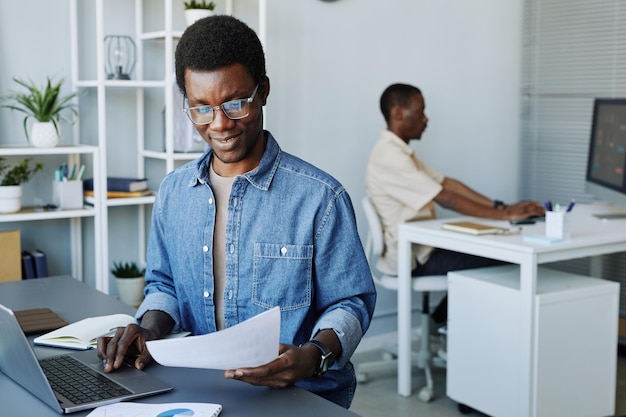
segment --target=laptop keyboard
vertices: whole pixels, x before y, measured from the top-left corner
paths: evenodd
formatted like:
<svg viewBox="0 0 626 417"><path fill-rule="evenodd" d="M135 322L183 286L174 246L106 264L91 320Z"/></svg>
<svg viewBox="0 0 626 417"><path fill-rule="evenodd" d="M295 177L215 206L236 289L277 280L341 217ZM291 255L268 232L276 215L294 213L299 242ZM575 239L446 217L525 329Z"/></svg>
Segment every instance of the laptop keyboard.
<svg viewBox="0 0 626 417"><path fill-rule="evenodd" d="M53 390L76 404L80 404L95 401L104 400L130 394L131 392L113 381L104 377L92 369L69 356L60 356L40 360L39 362Z"/></svg>

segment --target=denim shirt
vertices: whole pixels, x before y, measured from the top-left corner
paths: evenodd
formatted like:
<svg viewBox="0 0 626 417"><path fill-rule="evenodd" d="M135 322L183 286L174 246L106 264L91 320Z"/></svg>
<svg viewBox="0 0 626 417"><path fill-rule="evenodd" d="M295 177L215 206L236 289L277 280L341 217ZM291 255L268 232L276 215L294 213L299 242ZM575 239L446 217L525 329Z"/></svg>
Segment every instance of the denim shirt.
<svg viewBox="0 0 626 417"><path fill-rule="evenodd" d="M323 378L305 378L297 384L346 407L350 405L356 384L354 370L350 358L370 324L376 300L375 288L357 230L353 206L345 188L331 176L296 157L282 151L271 134L266 132L266 148L257 169L234 178L229 200L226 230L226 280L224 292L224 317L227 328L276 306L281 308L281 343L299 345L309 340L321 329L333 328L341 343L343 351ZM208 172L212 152L209 148L198 160L189 162L164 177L154 204L147 256L145 299L136 314L139 320L147 310L163 310L175 320L175 332L181 328L198 335L217 331L213 296L214 286L212 245L216 210Z"/></svg>

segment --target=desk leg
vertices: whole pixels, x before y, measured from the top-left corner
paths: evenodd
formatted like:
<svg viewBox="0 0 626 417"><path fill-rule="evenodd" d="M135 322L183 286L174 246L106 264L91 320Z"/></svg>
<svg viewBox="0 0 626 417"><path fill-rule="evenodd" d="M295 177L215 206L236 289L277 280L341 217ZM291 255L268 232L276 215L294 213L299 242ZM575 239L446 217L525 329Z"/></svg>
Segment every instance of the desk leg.
<svg viewBox="0 0 626 417"><path fill-rule="evenodd" d="M520 329L522 342L527 339L528 343L522 343L521 349L520 368L520 416L527 416L532 417L536 416L537 410L536 397L533 387L537 386L535 367L537 359L537 341L535 337L535 320L537 280L537 264L534 255L531 259L520 264L521 315Z"/></svg>
<svg viewBox="0 0 626 417"><path fill-rule="evenodd" d="M590 276L592 277L599 278L603 278L603 258L602 254L597 256L592 256L590 262Z"/></svg>
<svg viewBox="0 0 626 417"><path fill-rule="evenodd" d="M412 366L411 357L411 318L412 300L411 277L411 243L400 226L398 240L398 348L398 394L402 396L407 397L411 395L411 370Z"/></svg>

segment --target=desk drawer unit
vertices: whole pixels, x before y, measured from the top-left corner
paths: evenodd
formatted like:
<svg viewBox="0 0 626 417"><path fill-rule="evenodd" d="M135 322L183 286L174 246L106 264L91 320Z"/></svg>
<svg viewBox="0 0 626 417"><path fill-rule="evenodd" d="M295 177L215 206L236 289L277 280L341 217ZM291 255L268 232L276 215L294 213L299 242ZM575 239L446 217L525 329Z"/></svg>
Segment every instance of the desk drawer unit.
<svg viewBox="0 0 626 417"><path fill-rule="evenodd" d="M535 317L533 328L536 347L533 375L532 391L535 405L530 407L532 417L585 417L613 415L615 406L619 283L540 268L538 272ZM495 417L526 417L526 399L521 397L520 379L521 347L529 345L521 333L521 302L519 266L507 265L448 273L449 286L447 395L456 401Z"/></svg>

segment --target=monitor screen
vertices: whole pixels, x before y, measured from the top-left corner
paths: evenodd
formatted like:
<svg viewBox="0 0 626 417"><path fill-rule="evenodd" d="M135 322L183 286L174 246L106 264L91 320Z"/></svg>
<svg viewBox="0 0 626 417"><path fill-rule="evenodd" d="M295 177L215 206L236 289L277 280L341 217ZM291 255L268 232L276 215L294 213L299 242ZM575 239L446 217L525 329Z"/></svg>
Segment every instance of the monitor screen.
<svg viewBox="0 0 626 417"><path fill-rule="evenodd" d="M586 175L587 191L599 199L603 201L621 208L626 208L626 188L625 177L626 159L626 99L595 99L594 106Z"/></svg>

